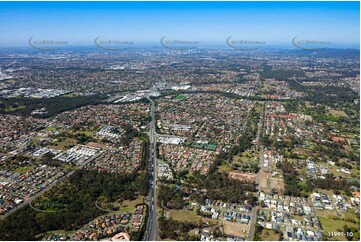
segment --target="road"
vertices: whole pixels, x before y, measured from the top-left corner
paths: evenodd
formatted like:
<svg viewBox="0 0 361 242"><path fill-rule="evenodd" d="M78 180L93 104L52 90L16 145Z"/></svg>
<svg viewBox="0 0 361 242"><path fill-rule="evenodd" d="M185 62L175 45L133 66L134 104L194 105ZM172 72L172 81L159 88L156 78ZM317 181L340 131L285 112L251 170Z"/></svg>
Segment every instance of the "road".
<svg viewBox="0 0 361 242"><path fill-rule="evenodd" d="M266 102L265 104L263 113L262 124L262 129L260 133L259 142L260 146L259 147L260 149L258 167L258 171L256 175L256 191L257 189L256 197L259 198L259 194L260 192L259 187L260 173L263 166L263 146L260 138L263 137L265 124L266 114L267 116ZM247 240L251 241L252 239L253 241L253 236L255 231L255 227L257 220L257 214L260 207L259 208L259 204L256 205L258 206L253 207L252 212L251 220L250 225L250 231Z"/></svg>
<svg viewBox="0 0 361 242"><path fill-rule="evenodd" d="M157 182L157 142L158 138L185 138L187 137L174 136L176 135L159 134L156 132L155 123L156 119L155 114L155 102L148 95L147 99L151 102L150 114L151 120L149 126L149 132L146 133L149 135L149 143L150 141L149 148L149 180L150 188L148 200L148 204L149 208L148 213L148 218L144 240L148 241L157 241L157 192L156 188Z"/></svg>
<svg viewBox="0 0 361 242"><path fill-rule="evenodd" d="M148 211L148 218L146 230L145 235L145 241L157 241L157 194L156 196L157 170L156 150L157 140L157 134L155 128L155 104L153 100L147 97L151 104L151 108L150 113L151 119L149 127L150 131L149 132L149 143L150 141L149 148L149 171L150 176L149 177L150 189L148 201L149 210Z"/></svg>
<svg viewBox="0 0 361 242"><path fill-rule="evenodd" d="M255 226L257 221L257 214L259 209L259 205L253 207L252 212L250 224L250 229L247 240L250 241L252 241L255 230ZM260 150L258 167L258 171L256 175L256 185L257 193L255 194L258 199L259 195L259 182L260 172L262 167L263 161L263 145L260 145Z"/></svg>
<svg viewBox="0 0 361 242"><path fill-rule="evenodd" d="M255 194L258 199L259 197L259 192L260 194L259 187L260 174L263 164L263 146L260 138L263 136L264 132L265 122L267 109L266 111L266 103L265 103L262 120L262 129L260 133L259 142L260 146L259 147L260 149L258 167L258 171L256 175L256 187L257 193ZM253 236L255 231L255 227L257 220L257 214L260 207L259 208L259 204L256 205L258 206L253 207L252 212L250 226L250 231L247 240L249 241L253 240Z"/></svg>

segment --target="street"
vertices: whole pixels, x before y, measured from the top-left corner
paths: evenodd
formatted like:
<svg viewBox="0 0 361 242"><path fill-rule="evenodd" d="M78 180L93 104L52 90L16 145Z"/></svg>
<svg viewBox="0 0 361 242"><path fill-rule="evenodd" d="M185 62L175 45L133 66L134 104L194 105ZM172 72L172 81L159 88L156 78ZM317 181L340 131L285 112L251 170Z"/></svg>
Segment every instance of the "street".
<svg viewBox="0 0 361 242"><path fill-rule="evenodd" d="M151 102L151 106L150 115L151 119L150 124L149 139L150 143L149 148L149 182L150 188L148 202L149 209L147 225L145 235L145 241L157 241L157 201L156 188L157 174L156 153L157 135L155 129L155 104L153 100L148 97L147 99Z"/></svg>

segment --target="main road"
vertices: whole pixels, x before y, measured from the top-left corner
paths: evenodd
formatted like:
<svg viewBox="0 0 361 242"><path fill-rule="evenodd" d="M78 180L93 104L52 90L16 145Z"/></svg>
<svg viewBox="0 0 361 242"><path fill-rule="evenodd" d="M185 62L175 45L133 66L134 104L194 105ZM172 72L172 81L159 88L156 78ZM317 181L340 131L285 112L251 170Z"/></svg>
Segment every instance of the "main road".
<svg viewBox="0 0 361 242"><path fill-rule="evenodd" d="M263 165L263 148L264 148L262 143L260 137L263 137L264 128L265 124L266 112L266 103L265 103L262 121L262 129L260 134L259 141L260 147L259 145L260 151L259 155L258 170L256 176L256 189L257 191L255 195L258 199L259 197L260 191L259 187L260 179L260 175ZM252 242L255 231L255 228L257 220L257 216L259 208L260 208L258 203L256 206L252 208L252 212L250 224L250 229L247 240Z"/></svg>
<svg viewBox="0 0 361 242"><path fill-rule="evenodd" d="M252 241L255 230L255 228L257 220L257 216L259 208L259 205L256 205L256 206L252 208L252 211L250 225L250 229L247 240L250 241ZM258 171L256 175L256 187L257 191L255 195L258 199L259 197L259 184L260 172L262 168L263 160L263 145L260 145L260 150L258 167Z"/></svg>
<svg viewBox="0 0 361 242"><path fill-rule="evenodd" d="M157 134L155 128L155 104L153 100L147 97L151 104L150 113L150 119L151 117L149 128L150 126L149 137L149 143L150 141L149 148L149 178L150 188L148 202L148 208L149 206L147 225L145 235L145 240L150 241L157 241L157 197L156 193L157 175L157 163L156 156Z"/></svg>

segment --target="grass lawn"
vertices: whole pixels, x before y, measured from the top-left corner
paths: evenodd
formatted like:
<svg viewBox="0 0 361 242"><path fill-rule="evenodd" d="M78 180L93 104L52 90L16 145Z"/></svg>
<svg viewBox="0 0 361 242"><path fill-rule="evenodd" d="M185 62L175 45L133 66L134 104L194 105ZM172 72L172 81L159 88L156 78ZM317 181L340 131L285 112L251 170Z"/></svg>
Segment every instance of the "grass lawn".
<svg viewBox="0 0 361 242"><path fill-rule="evenodd" d="M197 143L193 143L192 142L191 147L196 148L202 149L203 147L203 145Z"/></svg>
<svg viewBox="0 0 361 242"><path fill-rule="evenodd" d="M342 220L335 220L327 218L319 217L320 222L323 229L326 233L325 234L329 239L337 240L341 240L345 241L346 239L346 237L344 236L340 236L328 237L329 236L328 232L334 232L343 231L343 226L346 225L349 227L359 227L357 226L359 225L348 222L346 222Z"/></svg>
<svg viewBox="0 0 361 242"><path fill-rule="evenodd" d="M21 106L21 105L17 107L13 107L7 108L4 110L7 112L12 112L25 108L25 106Z"/></svg>
<svg viewBox="0 0 361 242"><path fill-rule="evenodd" d="M342 213L344 214L344 220L347 221L353 220L359 223L360 218L359 216L355 214L355 209L348 209L350 210L346 213Z"/></svg>
<svg viewBox="0 0 361 242"><path fill-rule="evenodd" d="M75 146L77 144L77 140L75 140L77 139L67 138L59 142L55 145L53 145L49 146L49 148L65 150L69 149L66 147L71 146Z"/></svg>
<svg viewBox="0 0 361 242"><path fill-rule="evenodd" d="M258 162L258 159L254 160L255 156L257 159L258 155L255 151L252 155L252 152L248 150L248 151L243 152L241 155L237 155L233 156L233 162L252 162L250 163Z"/></svg>
<svg viewBox="0 0 361 242"><path fill-rule="evenodd" d="M219 168L219 171L223 172L224 171L227 173L231 171L233 171L233 169L230 165L226 164L223 165L222 164Z"/></svg>
<svg viewBox="0 0 361 242"><path fill-rule="evenodd" d="M17 168L13 171L21 174L23 174L33 169L33 166L21 166Z"/></svg>
<svg viewBox="0 0 361 242"><path fill-rule="evenodd" d="M268 83L264 82L263 84L263 88L261 88L265 91L269 91L270 89L270 87Z"/></svg>
<svg viewBox="0 0 361 242"><path fill-rule="evenodd" d="M259 236L260 240L265 241L278 241L279 239L279 234L278 234L273 230L267 229L263 229L260 235Z"/></svg>
<svg viewBox="0 0 361 242"><path fill-rule="evenodd" d="M175 97L176 100L180 100L180 101L184 100L188 98L188 96L184 94L180 94Z"/></svg>
<svg viewBox="0 0 361 242"><path fill-rule="evenodd" d="M58 129L54 127L48 127L44 130L55 131Z"/></svg>
<svg viewBox="0 0 361 242"><path fill-rule="evenodd" d="M351 171L351 177L358 178L360 177L360 171L358 169L354 168L352 168Z"/></svg>
<svg viewBox="0 0 361 242"><path fill-rule="evenodd" d="M216 149L217 145L215 144L207 144L206 146L205 144L205 149L212 150L214 151Z"/></svg>
<svg viewBox="0 0 361 242"><path fill-rule="evenodd" d="M72 134L83 134L87 136L92 136L96 133L93 131L78 131L74 132L69 132Z"/></svg>
<svg viewBox="0 0 361 242"><path fill-rule="evenodd" d="M327 218L331 219L332 218L337 217L337 215L334 210L325 210L327 209L320 210L316 209L316 213L318 216L323 218Z"/></svg>
<svg viewBox="0 0 361 242"><path fill-rule="evenodd" d="M261 112L263 110L263 106L261 106L257 105L255 108L257 112Z"/></svg>
<svg viewBox="0 0 361 242"><path fill-rule="evenodd" d="M347 117L347 114L343 111L331 109L332 110L330 110L327 112L333 116L340 117Z"/></svg>
<svg viewBox="0 0 361 242"><path fill-rule="evenodd" d="M326 195L331 196L335 193L331 190L321 189L317 189L318 192L321 193L328 194Z"/></svg>
<svg viewBox="0 0 361 242"><path fill-rule="evenodd" d="M295 219L299 221L304 221L304 217L297 215L293 215L291 216L293 220L294 219Z"/></svg>
<svg viewBox="0 0 361 242"><path fill-rule="evenodd" d="M184 221L188 221L197 222L199 221L201 217L197 215L195 210L189 210L183 209L181 210L170 210L169 213L170 217L176 220Z"/></svg>
<svg viewBox="0 0 361 242"><path fill-rule="evenodd" d="M334 166L329 166L329 172L335 175L336 176L340 176L344 178L350 178L351 176L351 174L342 173L341 171L337 171L335 170L340 169L340 167Z"/></svg>
<svg viewBox="0 0 361 242"><path fill-rule="evenodd" d="M75 97L83 95L82 94L78 92L71 92L73 93L64 94L63 97Z"/></svg>
<svg viewBox="0 0 361 242"><path fill-rule="evenodd" d="M120 209L118 210L121 212L132 212L135 208L136 205L139 204L143 203L143 196L139 196L137 199L133 200L125 200L123 201Z"/></svg>
<svg viewBox="0 0 361 242"><path fill-rule="evenodd" d="M267 98L267 95L263 94L259 95L256 95L256 97L263 98Z"/></svg>
<svg viewBox="0 0 361 242"><path fill-rule="evenodd" d="M205 144L205 145L197 143L193 143L192 142L191 147L201 149L205 149L213 151L215 151L215 150L217 146L216 144Z"/></svg>
<svg viewBox="0 0 361 242"><path fill-rule="evenodd" d="M60 165L63 169L68 170L73 170L77 168L77 166L72 164L66 163L61 163L61 165Z"/></svg>

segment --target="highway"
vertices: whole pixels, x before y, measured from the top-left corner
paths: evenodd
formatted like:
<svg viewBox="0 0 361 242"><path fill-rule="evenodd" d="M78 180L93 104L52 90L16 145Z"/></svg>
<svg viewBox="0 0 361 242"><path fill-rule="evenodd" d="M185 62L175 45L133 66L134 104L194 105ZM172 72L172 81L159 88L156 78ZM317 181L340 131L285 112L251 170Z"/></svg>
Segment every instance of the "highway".
<svg viewBox="0 0 361 242"><path fill-rule="evenodd" d="M157 201L156 188L157 174L156 175L157 168L156 154L157 134L155 128L155 104L153 100L147 97L151 104L150 115L151 119L149 127L150 131L149 132L149 173L149 182L150 188L148 202L149 209L148 212L148 218L145 235L145 241L157 241Z"/></svg>
<svg viewBox="0 0 361 242"><path fill-rule="evenodd" d="M156 241L157 239L157 192L156 188L157 180L157 142L158 138L185 138L185 137L163 134L159 134L156 132L155 123L156 119L155 114L155 103L148 95L147 99L151 102L150 114L151 120L149 126L149 132L146 133L149 135L149 184L150 188L148 200L148 204L149 208L148 213L148 219L146 227L146 231L144 237L145 241Z"/></svg>

